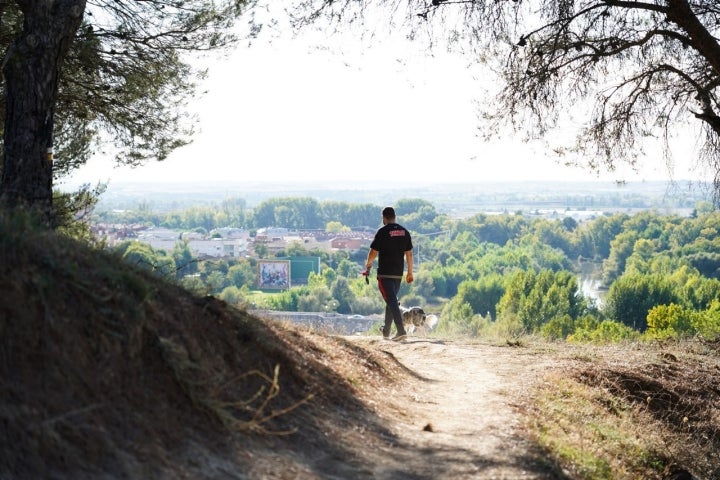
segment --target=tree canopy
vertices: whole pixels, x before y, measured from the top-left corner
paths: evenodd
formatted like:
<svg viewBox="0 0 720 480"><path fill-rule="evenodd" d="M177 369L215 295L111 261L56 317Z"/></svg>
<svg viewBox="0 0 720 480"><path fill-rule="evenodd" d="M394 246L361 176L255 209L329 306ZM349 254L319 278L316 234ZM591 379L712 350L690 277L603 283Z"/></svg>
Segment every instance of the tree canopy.
<svg viewBox="0 0 720 480"><path fill-rule="evenodd" d="M186 104L197 92L197 81L204 77L204 70L193 65L198 55L231 45L236 39L232 26L252 0L74 0L36 1L0 2L0 46L5 52L3 72L6 80L0 87L0 108L4 145L0 198L10 204L51 204L52 179L66 174L83 164L100 147L109 145L118 164L138 165L149 160L163 160L175 149L190 142L194 123L185 109Z"/></svg>
<svg viewBox="0 0 720 480"><path fill-rule="evenodd" d="M715 0L499 0L454 1L378 0L365 2L305 0L298 3L295 20L300 27L326 19L341 28L369 16L374 7L373 19L382 11L396 29L403 25L411 38L418 38L422 32L435 43L444 37L452 46L460 48L471 58L494 68L503 85L489 110L484 112L482 127L489 136L508 123L531 138L541 137L558 128L566 131L573 125L581 125L574 138L557 146L555 152L569 163L581 163L594 170L613 170L622 162L635 167L650 138L660 140L665 156L656 160L672 166L671 147L675 133L689 126L698 135L698 163L713 183L717 201L720 197L720 104L718 98L720 83L720 7Z"/></svg>

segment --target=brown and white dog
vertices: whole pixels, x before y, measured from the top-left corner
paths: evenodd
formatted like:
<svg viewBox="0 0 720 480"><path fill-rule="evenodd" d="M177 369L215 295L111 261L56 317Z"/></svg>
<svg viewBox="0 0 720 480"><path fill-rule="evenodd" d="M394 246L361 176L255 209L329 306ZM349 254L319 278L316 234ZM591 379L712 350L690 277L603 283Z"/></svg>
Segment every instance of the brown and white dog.
<svg viewBox="0 0 720 480"><path fill-rule="evenodd" d="M428 331L432 331L436 326L439 320L438 316L434 314L427 315L421 307L417 306L406 308L399 304L403 320L403 325L407 334L412 335L416 330L421 329L426 336ZM382 325L380 328L382 332Z"/></svg>
<svg viewBox="0 0 720 480"><path fill-rule="evenodd" d="M436 327L439 321L438 315L434 314L427 314L421 307L417 306L406 308L401 305L400 307L403 319L403 323L407 333L411 335L418 330L422 330L423 334L425 335Z"/></svg>
<svg viewBox="0 0 720 480"><path fill-rule="evenodd" d="M406 331L410 335L412 335L416 329L424 326L426 318L426 314L422 308L418 306L407 308L400 305L403 321L403 325Z"/></svg>

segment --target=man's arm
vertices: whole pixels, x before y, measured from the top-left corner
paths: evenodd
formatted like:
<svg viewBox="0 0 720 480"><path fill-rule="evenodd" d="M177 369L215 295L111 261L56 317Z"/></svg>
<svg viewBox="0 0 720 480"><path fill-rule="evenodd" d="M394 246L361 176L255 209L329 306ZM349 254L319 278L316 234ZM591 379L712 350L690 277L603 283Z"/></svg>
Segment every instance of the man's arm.
<svg viewBox="0 0 720 480"><path fill-rule="evenodd" d="M408 283L412 283L414 279L413 272L413 255L412 250L409 250L405 252L405 257L407 266L406 281Z"/></svg>
<svg viewBox="0 0 720 480"><path fill-rule="evenodd" d="M372 266L374 260L377 256L379 252L378 251L371 248L368 253L367 259L365 264L365 268L367 272Z"/></svg>

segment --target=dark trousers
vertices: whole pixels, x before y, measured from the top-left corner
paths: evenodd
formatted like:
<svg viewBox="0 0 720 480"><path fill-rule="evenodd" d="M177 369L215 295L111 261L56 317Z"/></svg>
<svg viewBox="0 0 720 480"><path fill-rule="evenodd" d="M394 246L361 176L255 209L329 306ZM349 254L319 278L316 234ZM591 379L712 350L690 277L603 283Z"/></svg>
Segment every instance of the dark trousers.
<svg viewBox="0 0 720 480"><path fill-rule="evenodd" d="M378 278L378 285L381 293L386 304L385 313L385 321L383 331L383 336L389 336L392 324L394 320L398 335L405 335L406 333L403 324L402 317L397 297L401 284L401 279L387 278Z"/></svg>

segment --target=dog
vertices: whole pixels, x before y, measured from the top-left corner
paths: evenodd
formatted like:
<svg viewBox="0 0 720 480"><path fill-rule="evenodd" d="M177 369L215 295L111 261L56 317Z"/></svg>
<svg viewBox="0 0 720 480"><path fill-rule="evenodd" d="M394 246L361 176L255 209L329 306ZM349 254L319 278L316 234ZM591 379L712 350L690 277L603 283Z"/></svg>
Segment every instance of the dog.
<svg viewBox="0 0 720 480"><path fill-rule="evenodd" d="M421 328L425 329L427 316L424 310L418 306L407 308L401 305L400 308L403 320L403 325L407 333L412 336L416 329Z"/></svg>
<svg viewBox="0 0 720 480"><path fill-rule="evenodd" d="M412 335L416 330L421 329L425 335L434 329L439 321L439 317L435 314L427 315L421 307L415 306L408 308L399 305L403 321L403 325L407 334ZM384 328L380 325L380 332Z"/></svg>

